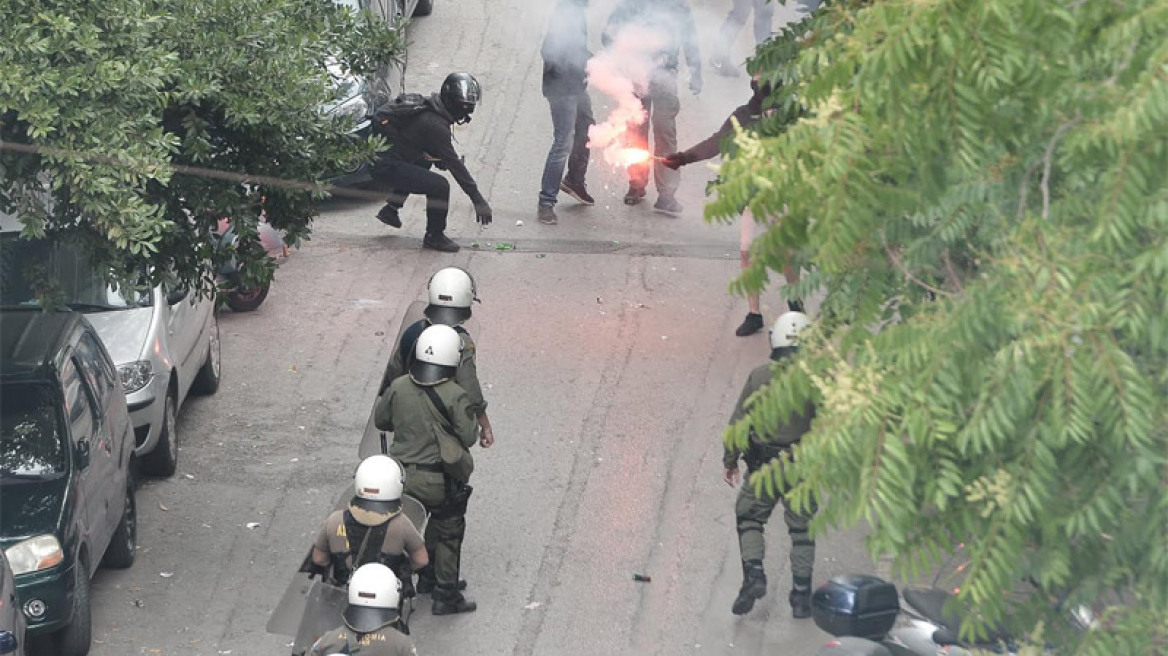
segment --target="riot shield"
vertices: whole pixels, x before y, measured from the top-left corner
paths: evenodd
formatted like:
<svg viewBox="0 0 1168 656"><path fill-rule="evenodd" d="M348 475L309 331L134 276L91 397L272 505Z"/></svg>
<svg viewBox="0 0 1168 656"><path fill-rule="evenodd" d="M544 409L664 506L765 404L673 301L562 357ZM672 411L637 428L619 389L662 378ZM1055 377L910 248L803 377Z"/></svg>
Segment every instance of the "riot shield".
<svg viewBox="0 0 1168 656"><path fill-rule="evenodd" d="M300 621L303 616L308 596L316 582L308 573L298 571L293 578L269 618L266 628L267 633L279 635L293 636L297 634ZM311 557L311 548L308 556Z"/></svg>
<svg viewBox="0 0 1168 656"><path fill-rule="evenodd" d="M359 448L359 458L363 460L372 455L387 453L392 434L379 431L374 424L374 416L373 409L378 397L374 396L369 415ZM426 301L416 300L407 307L403 316L398 330L392 334L392 344L389 357L382 367L382 373L400 344L401 337L407 328L414 323L424 319L424 310L427 305ZM378 379L379 387L384 373ZM391 334L387 330L386 337Z"/></svg>
<svg viewBox="0 0 1168 656"><path fill-rule="evenodd" d="M343 625L342 614L347 606L348 600L347 590L318 581L314 581L306 597L306 601L292 648L292 654L304 654L324 634Z"/></svg>

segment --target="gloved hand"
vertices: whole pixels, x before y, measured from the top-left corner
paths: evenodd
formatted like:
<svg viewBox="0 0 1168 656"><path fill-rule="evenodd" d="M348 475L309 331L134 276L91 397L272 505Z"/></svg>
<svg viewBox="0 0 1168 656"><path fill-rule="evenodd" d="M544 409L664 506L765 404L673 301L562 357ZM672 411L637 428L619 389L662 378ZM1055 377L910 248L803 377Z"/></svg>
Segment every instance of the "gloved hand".
<svg viewBox="0 0 1168 656"><path fill-rule="evenodd" d="M483 201L482 203L475 205L476 220L482 227L486 227L490 225L493 219L492 210L487 202Z"/></svg>
<svg viewBox="0 0 1168 656"><path fill-rule="evenodd" d="M662 156L660 159L662 165L674 170L678 170L680 167L690 163L684 153L676 152Z"/></svg>

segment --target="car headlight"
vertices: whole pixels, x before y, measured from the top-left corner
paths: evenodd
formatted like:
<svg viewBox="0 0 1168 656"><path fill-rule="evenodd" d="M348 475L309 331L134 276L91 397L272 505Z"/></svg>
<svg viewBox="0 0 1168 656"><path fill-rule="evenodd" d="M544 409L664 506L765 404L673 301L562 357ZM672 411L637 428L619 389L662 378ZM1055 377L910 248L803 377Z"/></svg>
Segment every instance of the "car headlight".
<svg viewBox="0 0 1168 656"><path fill-rule="evenodd" d="M366 120L369 112L369 106L363 95L357 95L339 103L330 110L332 114L339 117L345 117L351 120L354 124L358 126Z"/></svg>
<svg viewBox="0 0 1168 656"><path fill-rule="evenodd" d="M34 537L11 546L5 550L5 555L12 569L14 575L19 575L44 570L63 562L64 554L56 537L47 534Z"/></svg>
<svg viewBox="0 0 1168 656"><path fill-rule="evenodd" d="M121 365L117 368L126 394L133 393L143 388L150 383L153 376L152 366L149 360L140 360Z"/></svg>

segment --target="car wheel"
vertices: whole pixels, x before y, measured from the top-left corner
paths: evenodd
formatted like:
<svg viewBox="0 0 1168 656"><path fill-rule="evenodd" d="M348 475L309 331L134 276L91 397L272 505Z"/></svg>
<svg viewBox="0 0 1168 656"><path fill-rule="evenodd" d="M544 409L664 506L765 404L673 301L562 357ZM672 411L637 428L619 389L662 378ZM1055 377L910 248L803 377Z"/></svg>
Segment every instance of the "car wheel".
<svg viewBox="0 0 1168 656"><path fill-rule="evenodd" d="M226 298L226 303L234 312L246 312L253 311L259 308L266 298L269 291L269 286L265 285L261 287L247 290L234 290L227 293Z"/></svg>
<svg viewBox="0 0 1168 656"><path fill-rule="evenodd" d="M58 656L86 656L90 650L91 640L91 617L88 568L80 558L75 564L74 569L75 578L71 619L69 623L53 635L54 653Z"/></svg>
<svg viewBox="0 0 1168 656"><path fill-rule="evenodd" d="M102 562L104 566L116 569L127 569L133 564L136 554L137 523L136 510L136 498L132 479L128 477L125 496L123 514Z"/></svg>
<svg viewBox="0 0 1168 656"><path fill-rule="evenodd" d="M154 449L143 456L141 460L143 469L146 473L157 476L168 477L174 474L177 468L177 442L176 425L177 403L173 389L166 396L162 429Z"/></svg>
<svg viewBox="0 0 1168 656"><path fill-rule="evenodd" d="M427 16L431 14L433 9L433 0L418 0L418 2L413 13L414 16Z"/></svg>
<svg viewBox="0 0 1168 656"><path fill-rule="evenodd" d="M192 390L199 394L209 395L215 393L219 387L221 378L221 347L219 327L217 317L213 315L210 331L208 352L206 360L197 373L192 385Z"/></svg>

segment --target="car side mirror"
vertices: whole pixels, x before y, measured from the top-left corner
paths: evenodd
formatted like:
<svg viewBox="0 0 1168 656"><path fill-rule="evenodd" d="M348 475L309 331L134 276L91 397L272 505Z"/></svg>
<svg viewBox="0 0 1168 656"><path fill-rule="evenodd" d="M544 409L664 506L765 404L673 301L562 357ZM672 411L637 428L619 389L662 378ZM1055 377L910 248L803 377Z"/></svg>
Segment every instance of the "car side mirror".
<svg viewBox="0 0 1168 656"><path fill-rule="evenodd" d="M90 463L90 458L91 454L90 443L88 439L83 439L78 441L75 452L77 463L79 469L84 469L88 467Z"/></svg>
<svg viewBox="0 0 1168 656"><path fill-rule="evenodd" d="M0 630L0 654L10 654L15 652L19 646L16 636L11 631L5 630Z"/></svg>
<svg viewBox="0 0 1168 656"><path fill-rule="evenodd" d="M189 295L189 290L183 288L168 291L166 299L168 304L173 305L178 303L185 299Z"/></svg>

